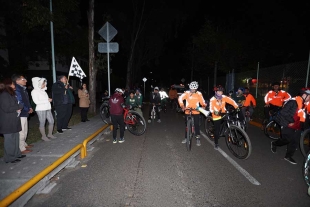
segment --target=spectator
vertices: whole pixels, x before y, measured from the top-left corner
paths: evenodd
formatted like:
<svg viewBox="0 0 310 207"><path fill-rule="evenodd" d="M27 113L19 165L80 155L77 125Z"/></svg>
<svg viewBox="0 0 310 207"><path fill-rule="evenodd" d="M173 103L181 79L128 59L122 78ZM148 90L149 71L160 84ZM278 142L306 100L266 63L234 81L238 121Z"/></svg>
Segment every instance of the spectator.
<svg viewBox="0 0 310 207"><path fill-rule="evenodd" d="M123 94L123 90L119 88L116 88L115 92L111 97L109 100L110 110L111 119L113 126L113 144L117 143L117 137L116 139L118 126L119 126L120 130L120 136L119 143L123 143L125 141L124 137L125 125L123 115L123 107L124 101Z"/></svg>
<svg viewBox="0 0 310 207"><path fill-rule="evenodd" d="M21 125L21 120L19 117L19 115L23 106L21 103L19 105L15 92L15 85L11 79L6 79L0 85L0 118L1 116L0 123L0 132L4 137L4 161L7 163L15 163L21 161L17 158L22 158L27 155L22 155L19 146L19 132L22 130Z"/></svg>
<svg viewBox="0 0 310 207"><path fill-rule="evenodd" d="M129 97L127 97L126 102L126 106L130 106L132 108L143 117L143 115L141 109L141 104L140 106L137 98L135 95L134 91L130 91Z"/></svg>
<svg viewBox="0 0 310 207"><path fill-rule="evenodd" d="M81 113L81 122L91 121L89 119L88 121L87 115L90 103L89 94L86 83L83 83L81 88L78 90L79 104L80 109Z"/></svg>
<svg viewBox="0 0 310 207"><path fill-rule="evenodd" d="M33 78L32 79L33 89L31 93L31 96L33 101L36 105L35 110L38 116L39 122L40 122L39 126L39 130L42 136L41 139L45 141L50 141L50 139L48 138L54 139L57 137L53 136L54 120L51 110L51 106L50 102L52 102L52 99L48 97L48 94L46 93L47 87L46 88L47 82L48 81L44 78L35 77ZM49 123L48 128L48 134L46 137L45 127L46 119Z"/></svg>
<svg viewBox="0 0 310 207"><path fill-rule="evenodd" d="M149 118L148 123L151 123L151 111L153 110L153 106L155 106L155 110L157 117L158 120L156 121L161 124L160 113L158 109L159 105L160 107L161 101L161 100L159 92L159 88L157 87L155 87L154 90L155 91L151 93L150 98L149 114Z"/></svg>
<svg viewBox="0 0 310 207"><path fill-rule="evenodd" d="M143 97L141 93L140 89L136 89L135 92L135 97L137 98L139 107L140 108L142 109L143 101Z"/></svg>
<svg viewBox="0 0 310 207"><path fill-rule="evenodd" d="M177 91L173 85L172 85L169 91L169 97L171 105L171 108L172 110L174 105L173 104L177 102L177 100L178 96Z"/></svg>
<svg viewBox="0 0 310 207"><path fill-rule="evenodd" d="M27 81L25 77L19 74L14 74L12 77L12 81L14 82L16 89L17 100L23 105L23 108L20 114L21 124L22 129L19 133L20 142L19 147L20 147L20 151L24 154L33 151L31 150L26 148L30 148L34 145L28 145L26 142L28 131L28 120L29 114L33 113L33 110L29 100L29 95L26 87Z"/></svg>
<svg viewBox="0 0 310 207"><path fill-rule="evenodd" d="M58 75L58 80L53 84L52 89L53 104L55 108L57 120L57 132L61 134L62 132L63 134L63 130L72 129L68 127L68 123L70 119L72 112L72 105L74 102L74 98L72 93L71 92L72 98L69 91L73 88L69 86L67 77L63 75L59 76Z"/></svg>

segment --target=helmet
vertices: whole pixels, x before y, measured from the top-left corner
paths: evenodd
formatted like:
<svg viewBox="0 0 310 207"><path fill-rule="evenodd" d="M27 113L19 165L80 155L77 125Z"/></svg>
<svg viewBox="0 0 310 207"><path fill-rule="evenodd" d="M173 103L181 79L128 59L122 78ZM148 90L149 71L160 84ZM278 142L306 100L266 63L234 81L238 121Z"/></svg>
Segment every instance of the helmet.
<svg viewBox="0 0 310 207"><path fill-rule="evenodd" d="M196 89L194 90L198 89L198 82L194 81L190 83L189 86L190 89Z"/></svg>
<svg viewBox="0 0 310 207"><path fill-rule="evenodd" d="M310 89L308 88L302 88L300 92L301 95L306 94L306 95L310 95Z"/></svg>
<svg viewBox="0 0 310 207"><path fill-rule="evenodd" d="M235 91L231 90L230 89L229 94L233 94L234 92Z"/></svg>
<svg viewBox="0 0 310 207"><path fill-rule="evenodd" d="M214 87L214 91L223 91L224 93L224 89L221 85L217 85L219 86Z"/></svg>
<svg viewBox="0 0 310 207"><path fill-rule="evenodd" d="M115 92L124 93L122 89L118 88L117 89L116 87Z"/></svg>
<svg viewBox="0 0 310 207"><path fill-rule="evenodd" d="M157 86L153 89L155 90L159 90L159 88Z"/></svg>

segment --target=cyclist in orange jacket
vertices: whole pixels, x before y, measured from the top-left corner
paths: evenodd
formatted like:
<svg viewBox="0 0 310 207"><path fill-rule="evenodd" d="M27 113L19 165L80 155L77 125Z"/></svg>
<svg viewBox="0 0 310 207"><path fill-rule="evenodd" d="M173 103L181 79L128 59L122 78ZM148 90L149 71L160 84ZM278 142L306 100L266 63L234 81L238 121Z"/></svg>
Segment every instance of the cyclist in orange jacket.
<svg viewBox="0 0 310 207"><path fill-rule="evenodd" d="M279 89L280 84L279 82L275 82L272 84L273 90L271 90L266 94L264 98L265 104L264 110L265 118L266 119L268 120L270 116L270 111L276 111L282 108L284 102L285 102L291 99L291 95L285 91Z"/></svg>
<svg viewBox="0 0 310 207"><path fill-rule="evenodd" d="M256 100L252 94L251 95L248 87L245 87L244 90L244 95L246 99L243 105L242 110L243 114L246 115L246 113L247 109L250 114L248 115L251 117L253 113L255 108L256 108Z"/></svg>
<svg viewBox="0 0 310 207"><path fill-rule="evenodd" d="M187 108L192 108L196 109L199 105L200 104L202 108L206 108L206 104L205 101L201 92L197 91L198 87L198 82L194 81L189 84L189 91L185 91L182 95L179 96L178 100L179 104L183 111ZM192 115L194 119L194 123L196 139L196 144L197 146L201 146L200 137L200 133L199 120L200 112L193 109L192 114ZM189 113L189 111L185 111L185 126L187 123L187 117ZM186 100L186 106L184 106L183 100ZM182 142L182 143L186 143L186 137ZM185 132L185 138L186 136L186 130Z"/></svg>
<svg viewBox="0 0 310 207"><path fill-rule="evenodd" d="M223 95L224 89L221 85L214 87L215 94L210 100L210 111L212 114L213 121L214 125L214 149L218 150L218 142L220 131L220 127L222 122L222 118L221 113L225 113L226 111L225 105L228 103L234 107L237 111L240 110L236 102L232 99L225 95Z"/></svg>

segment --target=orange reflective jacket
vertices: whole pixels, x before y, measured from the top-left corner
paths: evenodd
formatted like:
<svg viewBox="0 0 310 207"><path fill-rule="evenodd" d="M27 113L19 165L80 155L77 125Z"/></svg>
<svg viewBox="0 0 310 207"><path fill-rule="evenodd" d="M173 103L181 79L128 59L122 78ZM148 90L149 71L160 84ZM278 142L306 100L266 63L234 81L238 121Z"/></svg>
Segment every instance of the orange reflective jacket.
<svg viewBox="0 0 310 207"><path fill-rule="evenodd" d="M191 93L190 91L186 91L181 95L179 96L178 100L180 107L183 107L184 105L183 100L186 100L186 104L185 107L188 108L193 108L195 109L200 106L198 105L200 104L203 108L206 107L206 104L204 99L201 93L202 92L197 91L196 93ZM200 114L200 112L193 109L192 114ZM189 114L189 111L185 111L186 114Z"/></svg>
<svg viewBox="0 0 310 207"><path fill-rule="evenodd" d="M264 100L266 104L271 104L277 106L282 107L283 103L291 98L290 94L282 90L280 90L276 93L275 91L271 90L265 95Z"/></svg>
<svg viewBox="0 0 310 207"><path fill-rule="evenodd" d="M306 102L305 105L305 107L304 108L306 113L309 114L310 114L310 102Z"/></svg>
<svg viewBox="0 0 310 207"><path fill-rule="evenodd" d="M298 112L298 117L300 118L300 122L305 122L306 116L305 111L303 107L303 99L299 96L294 97L296 98L292 98L292 100L296 100L297 104Z"/></svg>
<svg viewBox="0 0 310 207"><path fill-rule="evenodd" d="M178 98L177 90L175 89L170 89L169 92L169 99L173 99Z"/></svg>
<svg viewBox="0 0 310 207"><path fill-rule="evenodd" d="M251 106L251 104L252 102L252 106L255 107L256 107L256 101L252 94L247 94L245 95L244 95L246 99L243 105L245 107Z"/></svg>
<svg viewBox="0 0 310 207"><path fill-rule="evenodd" d="M232 99L227 96L223 95L221 100L216 99L214 96L210 99L210 111L212 114L213 120L216 120L221 119L221 116L217 115L214 114L215 111L223 113L227 112L225 106L227 102L236 108L238 108L238 106L236 102Z"/></svg>

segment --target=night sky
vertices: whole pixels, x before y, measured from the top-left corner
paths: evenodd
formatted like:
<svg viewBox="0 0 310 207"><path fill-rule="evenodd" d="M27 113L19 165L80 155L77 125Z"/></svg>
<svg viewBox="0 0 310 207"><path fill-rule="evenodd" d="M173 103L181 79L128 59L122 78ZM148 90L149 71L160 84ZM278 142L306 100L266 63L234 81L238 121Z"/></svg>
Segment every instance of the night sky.
<svg viewBox="0 0 310 207"><path fill-rule="evenodd" d="M265 67L292 62L308 60L310 46L309 44L310 34L309 19L310 3L306 2L297 4L293 2L279 1L269 1L267 3L248 1L247 2L241 1L211 1L213 2L196 0L188 1L176 1L170 0L168 4L168 7L180 10L187 16L187 20L184 24L178 36L165 44L165 54L162 54L159 65L158 73L164 75L166 70L172 70L180 68L182 63L182 52L186 42L188 41L192 34L197 34L203 23L206 18L214 23L220 23L229 27L238 29L244 34L248 36L251 41L249 45L254 51L257 46L262 46L267 50L274 50L281 54L280 57L272 57L260 65ZM105 3L95 0L95 34L104 23L102 20L102 14L106 11L112 14L113 21L111 23L117 30L121 31L116 22L117 16L113 16L115 11L129 12L131 8L131 1L116 1ZM113 68L117 68L121 75L125 70L127 63L120 52L111 63ZM87 8L88 1L82 1L84 23L87 23L85 8ZM146 0L146 4L151 3ZM118 37L115 37L116 42Z"/></svg>

